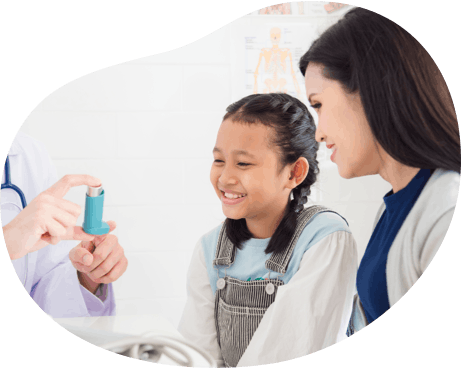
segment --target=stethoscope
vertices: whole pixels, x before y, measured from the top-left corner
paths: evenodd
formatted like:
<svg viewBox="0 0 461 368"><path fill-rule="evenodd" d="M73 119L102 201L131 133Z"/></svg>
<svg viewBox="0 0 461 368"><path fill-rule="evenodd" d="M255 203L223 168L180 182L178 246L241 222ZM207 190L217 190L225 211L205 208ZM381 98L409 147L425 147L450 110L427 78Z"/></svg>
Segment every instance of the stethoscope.
<svg viewBox="0 0 461 368"><path fill-rule="evenodd" d="M5 183L1 185L1 190L6 189L11 189L16 192L19 196L20 197L23 209L27 206L27 204L25 196L21 189L17 186L13 184L12 185L11 178L9 156L7 156L5 163L4 169L5 179ZM26 254L25 265L25 274L23 282L24 287L26 284L27 278L28 254Z"/></svg>
<svg viewBox="0 0 461 368"><path fill-rule="evenodd" d="M1 185L1 189L11 189L15 191L19 196L20 197L23 208L24 209L27 205L26 199L24 194L20 188L13 184L12 185L11 178L9 156L7 156L5 163L4 171L5 175L5 183Z"/></svg>

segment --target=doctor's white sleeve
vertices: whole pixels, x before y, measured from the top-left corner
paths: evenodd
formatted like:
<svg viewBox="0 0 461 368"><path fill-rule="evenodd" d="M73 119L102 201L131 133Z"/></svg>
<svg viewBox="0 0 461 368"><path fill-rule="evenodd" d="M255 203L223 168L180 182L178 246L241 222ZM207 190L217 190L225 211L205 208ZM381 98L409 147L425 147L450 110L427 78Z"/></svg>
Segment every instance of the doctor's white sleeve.
<svg viewBox="0 0 461 368"><path fill-rule="evenodd" d="M71 241L62 241L55 245L50 245L40 250L39 251L34 277L34 283L30 295L39 306L48 314L55 318L84 317L110 316L115 314L115 304L113 288L111 284L103 285L101 289L102 295L98 297L83 287L78 280L77 271L70 261L68 254L70 250L75 246L77 242Z"/></svg>
<svg viewBox="0 0 461 368"><path fill-rule="evenodd" d="M352 309L358 260L355 240L350 232L338 231L324 238L305 252L297 272L287 284L279 287L275 301L267 310L238 365L247 366L275 363L301 357L327 347L346 338L346 332Z"/></svg>
<svg viewBox="0 0 461 368"><path fill-rule="evenodd" d="M190 342L195 344L210 354L218 362L218 367L223 366L223 362L221 352L217 340L217 334L215 324L214 315L215 301L208 277L201 239L195 247L192 257L187 276L187 300L178 329L181 334Z"/></svg>
<svg viewBox="0 0 461 368"><path fill-rule="evenodd" d="M62 241L55 245L51 244L37 251L37 260L33 276L33 282L30 294L36 303L48 314L55 318L99 316L106 316L115 315L115 301L113 288L111 284L101 286L99 290L100 296L95 295L83 287L79 282L77 272L69 258L69 251L77 245L79 241ZM46 190L58 181L57 171L48 154L44 150L42 159L42 163L48 171L44 181L42 191Z"/></svg>

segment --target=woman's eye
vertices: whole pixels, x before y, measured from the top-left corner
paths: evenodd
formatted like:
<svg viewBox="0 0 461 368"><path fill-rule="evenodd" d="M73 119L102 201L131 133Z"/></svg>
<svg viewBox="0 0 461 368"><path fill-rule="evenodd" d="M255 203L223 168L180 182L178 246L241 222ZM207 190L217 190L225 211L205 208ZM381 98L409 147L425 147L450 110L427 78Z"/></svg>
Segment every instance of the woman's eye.
<svg viewBox="0 0 461 368"><path fill-rule="evenodd" d="M214 163L223 163L223 161L221 160L216 159L215 158Z"/></svg>
<svg viewBox="0 0 461 368"><path fill-rule="evenodd" d="M311 105L312 108L317 109L321 107L321 104L319 103L315 103L317 104Z"/></svg>

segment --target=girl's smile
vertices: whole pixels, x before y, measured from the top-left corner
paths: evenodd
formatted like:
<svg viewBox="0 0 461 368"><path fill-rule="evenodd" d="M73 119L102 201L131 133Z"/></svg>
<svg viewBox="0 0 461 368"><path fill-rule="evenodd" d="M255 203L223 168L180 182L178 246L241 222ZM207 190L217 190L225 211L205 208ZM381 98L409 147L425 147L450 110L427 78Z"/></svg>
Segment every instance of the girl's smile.
<svg viewBox="0 0 461 368"><path fill-rule="evenodd" d="M234 205L240 203L246 198L246 194L236 192L226 189L218 188L221 192L222 193L221 200L223 204L228 205Z"/></svg>
<svg viewBox="0 0 461 368"><path fill-rule="evenodd" d="M238 204L242 202L246 199L246 196L237 196L229 197L229 194L223 192L223 194L221 198L222 203L225 205L233 205Z"/></svg>
<svg viewBox="0 0 461 368"><path fill-rule="evenodd" d="M278 151L277 147L271 143L272 133L272 128L259 124L249 124L224 120L219 130L215 147L213 151L214 159L210 173L210 179L215 189L216 194L221 201L224 214L228 218L236 220L244 218L250 231L257 234L256 227L271 229L273 224L282 216L287 205L291 189L285 186L290 176L290 167L280 170ZM257 224L261 226L253 226Z"/></svg>

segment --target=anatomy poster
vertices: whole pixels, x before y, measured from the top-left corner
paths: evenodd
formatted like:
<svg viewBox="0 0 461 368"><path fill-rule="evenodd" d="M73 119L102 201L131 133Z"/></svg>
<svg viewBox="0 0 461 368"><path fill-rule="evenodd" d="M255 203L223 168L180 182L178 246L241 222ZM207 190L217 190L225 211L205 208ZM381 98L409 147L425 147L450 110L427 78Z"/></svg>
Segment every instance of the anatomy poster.
<svg viewBox="0 0 461 368"><path fill-rule="evenodd" d="M257 14L264 15L285 15L292 14L291 5L291 3L282 3L284 4L279 4L260 9Z"/></svg>
<svg viewBox="0 0 461 368"><path fill-rule="evenodd" d="M248 15L272 15L279 16L277 15L312 16L327 16L332 13L335 15L345 13L344 9L349 10L350 6L346 4L333 2L305 1L307 2L290 2L282 3L262 8L251 13ZM340 9L344 10L339 11Z"/></svg>
<svg viewBox="0 0 461 368"><path fill-rule="evenodd" d="M238 36L234 38L233 55L233 99L236 100L252 93L267 93L278 92L287 93L307 103L307 99L305 95L304 79L299 69L299 60L309 47L315 38L315 26L307 24L266 24L262 25L247 25L235 30Z"/></svg>

